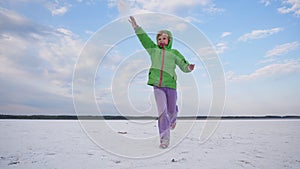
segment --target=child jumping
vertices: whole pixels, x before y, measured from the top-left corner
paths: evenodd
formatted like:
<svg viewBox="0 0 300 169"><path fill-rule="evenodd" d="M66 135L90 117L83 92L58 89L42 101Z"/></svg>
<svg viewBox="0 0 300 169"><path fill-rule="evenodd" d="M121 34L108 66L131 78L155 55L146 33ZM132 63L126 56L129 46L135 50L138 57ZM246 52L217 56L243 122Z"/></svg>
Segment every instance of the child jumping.
<svg viewBox="0 0 300 169"><path fill-rule="evenodd" d="M184 72L191 72L194 68L195 64L189 64L185 59L183 55L179 53L176 49L171 49L172 45L173 39L171 32L167 30L160 30L156 36L156 43L154 43L141 27L137 25L134 17L130 16L130 20L129 21L134 29L136 34L140 41L143 46L146 50L150 56L151 60L151 65L148 76L148 80L147 84L153 86L154 92L158 113L158 123L160 138L160 147L164 149L169 146L170 138L170 129L175 129L178 109L176 102L177 102L176 82L177 78L175 71L176 65Z"/></svg>

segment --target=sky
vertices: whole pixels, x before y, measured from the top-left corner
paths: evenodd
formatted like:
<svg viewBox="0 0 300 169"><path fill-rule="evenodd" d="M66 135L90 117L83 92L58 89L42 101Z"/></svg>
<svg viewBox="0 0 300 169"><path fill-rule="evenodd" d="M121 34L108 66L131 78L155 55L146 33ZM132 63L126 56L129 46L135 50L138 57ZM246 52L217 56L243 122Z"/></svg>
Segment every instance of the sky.
<svg viewBox="0 0 300 169"><path fill-rule="evenodd" d="M196 63L196 68L192 73L186 74L178 71L178 104L182 115L208 115L215 100L220 100L219 115L300 115L300 75L300 0L236 0L232 1L210 0L176 0L172 1L140 0L52 0L1 0L0 5L0 114L75 115L79 112L92 113L93 109L89 110L91 102L95 102L98 110L103 114L113 115L118 113L124 115L155 115L155 105L152 88L146 85L149 64L150 60L135 35L128 20L129 15L135 16L139 25L154 39L156 31L167 28L173 32L174 40L173 47L177 49L192 63ZM207 57L209 52L204 49L208 43L213 50L218 71L222 71L225 98L215 87L214 69L209 66ZM94 83L90 90L86 91L77 76L86 76ZM94 67L85 72L80 66ZM110 40L119 41L110 45Z"/></svg>

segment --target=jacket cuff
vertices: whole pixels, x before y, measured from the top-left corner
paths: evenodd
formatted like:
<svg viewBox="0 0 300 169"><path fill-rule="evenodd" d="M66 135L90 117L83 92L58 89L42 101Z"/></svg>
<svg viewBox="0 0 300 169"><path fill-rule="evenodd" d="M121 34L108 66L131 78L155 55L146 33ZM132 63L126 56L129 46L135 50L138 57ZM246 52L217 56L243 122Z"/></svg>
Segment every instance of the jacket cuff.
<svg viewBox="0 0 300 169"><path fill-rule="evenodd" d="M136 26L138 27L134 28L134 31L137 32L138 32L141 27L140 26Z"/></svg>

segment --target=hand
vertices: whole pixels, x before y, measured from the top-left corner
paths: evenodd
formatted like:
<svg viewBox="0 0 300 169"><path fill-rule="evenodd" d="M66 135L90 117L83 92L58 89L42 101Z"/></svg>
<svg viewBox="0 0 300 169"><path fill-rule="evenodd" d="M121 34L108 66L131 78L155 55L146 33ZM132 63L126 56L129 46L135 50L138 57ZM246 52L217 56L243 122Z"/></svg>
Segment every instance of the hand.
<svg viewBox="0 0 300 169"><path fill-rule="evenodd" d="M134 17L132 16L130 16L130 20L128 20L131 24L134 29L136 29L138 26Z"/></svg>
<svg viewBox="0 0 300 169"><path fill-rule="evenodd" d="M195 64L190 64L189 67L188 67L190 71L193 71L194 70Z"/></svg>

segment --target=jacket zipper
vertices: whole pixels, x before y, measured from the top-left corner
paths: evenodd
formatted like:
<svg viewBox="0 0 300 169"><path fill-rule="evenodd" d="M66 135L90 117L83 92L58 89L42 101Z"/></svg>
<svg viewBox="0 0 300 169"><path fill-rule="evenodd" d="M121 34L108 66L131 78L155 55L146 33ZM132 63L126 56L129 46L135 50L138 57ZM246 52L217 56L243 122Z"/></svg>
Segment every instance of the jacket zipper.
<svg viewBox="0 0 300 169"><path fill-rule="evenodd" d="M160 78L158 87L161 87L162 85L163 71L164 67L164 63L165 49L163 45L162 50L162 63L160 71Z"/></svg>

